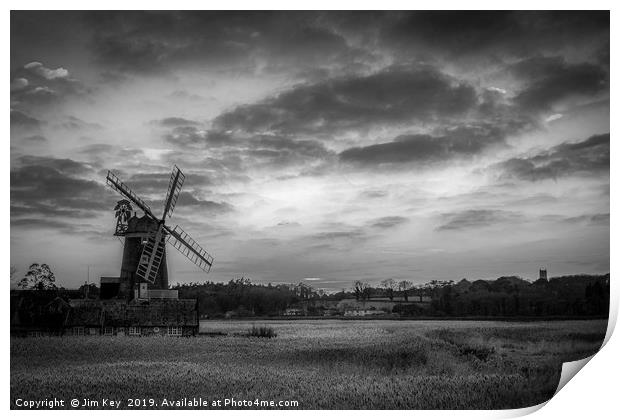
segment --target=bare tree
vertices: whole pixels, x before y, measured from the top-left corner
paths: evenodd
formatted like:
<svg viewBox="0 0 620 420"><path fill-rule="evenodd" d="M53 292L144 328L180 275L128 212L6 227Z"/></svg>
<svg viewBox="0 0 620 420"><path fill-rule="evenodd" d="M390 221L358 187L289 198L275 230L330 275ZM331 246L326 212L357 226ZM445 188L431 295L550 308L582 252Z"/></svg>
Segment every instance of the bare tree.
<svg viewBox="0 0 620 420"><path fill-rule="evenodd" d="M363 294L363 282L360 280L356 280L353 284L354 288L354 292L357 300L359 301L363 297L362 292Z"/></svg>
<svg viewBox="0 0 620 420"><path fill-rule="evenodd" d="M354 288L354 292L356 297L356 300L366 300L370 298L370 285L360 280L356 280L353 284Z"/></svg>
<svg viewBox="0 0 620 420"><path fill-rule="evenodd" d="M405 301L408 301L408 294L409 290L412 286L411 282L407 280L403 280L398 283L398 288L402 293Z"/></svg>
<svg viewBox="0 0 620 420"><path fill-rule="evenodd" d="M396 282L391 278L380 281L382 282L379 284L385 289L390 301L393 301L394 294L394 290L396 286Z"/></svg>
<svg viewBox="0 0 620 420"><path fill-rule="evenodd" d="M372 290L370 285L368 283L364 283L363 286L363 296L364 300L369 300L370 298L371 290Z"/></svg>

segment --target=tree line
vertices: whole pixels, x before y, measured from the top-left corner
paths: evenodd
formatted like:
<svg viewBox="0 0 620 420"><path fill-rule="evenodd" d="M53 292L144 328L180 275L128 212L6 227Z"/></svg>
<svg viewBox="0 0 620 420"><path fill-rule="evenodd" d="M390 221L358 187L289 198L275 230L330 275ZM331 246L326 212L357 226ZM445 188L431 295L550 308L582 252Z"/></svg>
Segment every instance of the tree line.
<svg viewBox="0 0 620 420"><path fill-rule="evenodd" d="M457 281L433 280L423 284L416 284L407 280L384 279L374 286L360 280L354 281L350 290L328 293L304 283L292 284L254 284L247 278L232 279L226 283L205 282L201 283L178 284L172 288L179 291L179 297L196 299L200 314L210 317L226 317L281 316L287 309L304 307L307 314L322 315L328 313L326 302L336 302L347 299L370 304L377 300L393 302L392 314L404 317L427 316L439 317L446 316L506 317L527 316L607 316L609 308L609 275L588 275L584 274L543 279L531 282L515 276L505 276L495 280ZM94 284L85 284L69 295L65 289L56 285L54 275L49 265L34 263L18 284L19 288L37 290L56 290L63 295L96 299L100 289ZM330 310L329 314L338 314ZM11 277L15 274L12 268Z"/></svg>
<svg viewBox="0 0 620 420"><path fill-rule="evenodd" d="M430 316L453 316L512 317L525 316L529 317L544 316L608 316L610 295L609 282L609 275L584 275L558 276L549 280L540 279L532 283L515 276L501 277L494 281L478 280L471 282L465 279L458 281L432 282L422 286L423 291L431 296L430 303L424 307L398 305L394 310L405 316L425 315Z"/></svg>

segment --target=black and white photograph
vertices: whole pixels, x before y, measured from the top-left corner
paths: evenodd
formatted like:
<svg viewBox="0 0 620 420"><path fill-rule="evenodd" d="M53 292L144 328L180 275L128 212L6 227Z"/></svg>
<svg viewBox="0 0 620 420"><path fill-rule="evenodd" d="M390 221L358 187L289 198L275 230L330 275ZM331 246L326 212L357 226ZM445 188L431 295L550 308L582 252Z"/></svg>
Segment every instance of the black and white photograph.
<svg viewBox="0 0 620 420"><path fill-rule="evenodd" d="M604 343L610 316L610 10L10 10L10 188L10 409L15 410L493 410L522 409L547 403L557 391L564 364L594 356Z"/></svg>

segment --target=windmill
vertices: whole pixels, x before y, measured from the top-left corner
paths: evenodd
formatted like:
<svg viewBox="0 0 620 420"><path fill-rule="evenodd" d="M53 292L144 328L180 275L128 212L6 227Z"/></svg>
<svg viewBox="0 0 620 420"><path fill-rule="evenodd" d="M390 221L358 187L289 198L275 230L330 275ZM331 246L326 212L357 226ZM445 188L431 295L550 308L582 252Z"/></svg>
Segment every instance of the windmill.
<svg viewBox="0 0 620 420"><path fill-rule="evenodd" d="M166 225L166 219L171 216L176 205L185 177L179 168L175 165L172 172L161 218L157 218L148 205L113 173L109 170L106 179L106 184L126 198L118 203L116 208L117 224L115 235L125 237L120 280L120 295L130 295L139 283L140 289L148 287L150 289L168 289L166 254L166 242L168 242L186 257L205 272L209 272L213 262L213 258L185 232L177 225L172 229ZM145 213L143 217L127 217L127 211L131 212L132 208L130 202Z"/></svg>

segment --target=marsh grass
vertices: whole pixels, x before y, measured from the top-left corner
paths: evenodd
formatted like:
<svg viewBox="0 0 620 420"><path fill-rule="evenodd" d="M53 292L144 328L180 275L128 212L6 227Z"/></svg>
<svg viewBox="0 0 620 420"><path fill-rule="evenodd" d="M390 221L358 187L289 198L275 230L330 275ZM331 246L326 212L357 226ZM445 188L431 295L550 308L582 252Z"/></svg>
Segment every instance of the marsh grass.
<svg viewBox="0 0 620 420"><path fill-rule="evenodd" d="M275 331L272 327L264 326L256 327L258 326L254 325L248 330L247 335L251 337L272 338L273 338L277 337L277 333Z"/></svg>
<svg viewBox="0 0 620 420"><path fill-rule="evenodd" d="M536 323L421 321L266 321L264 326L278 332L277 339L248 339L247 333L254 324L246 321L207 321L202 330L226 334L182 339L171 337L70 337L11 339L11 399L74 398L183 398L188 397L281 400L298 400L300 409L497 409L526 407L546 401L553 395L559 379L562 363L591 355L600 347L606 326L606 321L571 321Z"/></svg>

